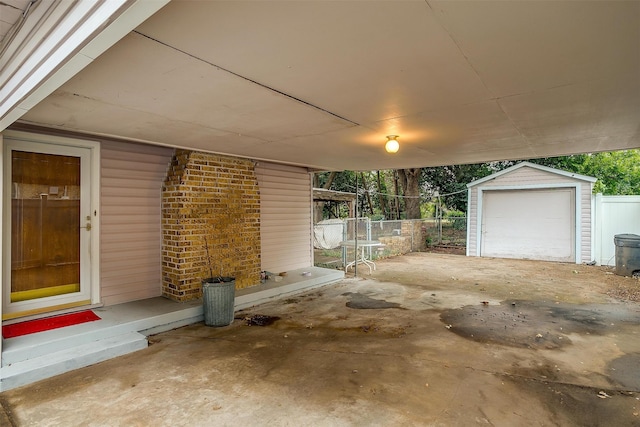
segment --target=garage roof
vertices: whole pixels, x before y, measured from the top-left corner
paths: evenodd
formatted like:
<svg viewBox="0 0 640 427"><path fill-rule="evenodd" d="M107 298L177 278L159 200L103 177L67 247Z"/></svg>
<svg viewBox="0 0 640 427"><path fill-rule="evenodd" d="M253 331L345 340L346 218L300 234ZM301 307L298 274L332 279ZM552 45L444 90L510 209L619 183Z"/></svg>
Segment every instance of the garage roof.
<svg viewBox="0 0 640 427"><path fill-rule="evenodd" d="M593 183L597 181L597 178L587 176L561 170L524 161L508 168L472 182L467 184L467 187L470 188L495 179L503 175L511 173L524 167L528 167L562 176Z"/></svg>

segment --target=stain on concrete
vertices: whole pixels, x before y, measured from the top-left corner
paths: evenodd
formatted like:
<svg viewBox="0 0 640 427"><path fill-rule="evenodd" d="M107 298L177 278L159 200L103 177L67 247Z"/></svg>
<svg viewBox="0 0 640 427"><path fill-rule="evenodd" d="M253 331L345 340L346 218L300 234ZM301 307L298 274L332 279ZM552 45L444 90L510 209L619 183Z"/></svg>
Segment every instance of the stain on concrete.
<svg viewBox="0 0 640 427"><path fill-rule="evenodd" d="M507 380L514 383L531 395L531 399L538 401L553 415L554 425L597 426L615 425L636 426L640 424L637 410L632 409L635 405L637 394L624 391L610 390L578 385L507 376ZM546 425L526 410L521 412L523 425Z"/></svg>
<svg viewBox="0 0 640 427"><path fill-rule="evenodd" d="M611 361L608 366L609 370L609 377L623 387L630 390L640 390L640 353L630 353L617 358Z"/></svg>
<svg viewBox="0 0 640 427"><path fill-rule="evenodd" d="M259 424L286 425L295 420L296 425L581 426L640 426L639 394L620 378L637 376L636 355L640 355L639 304L620 303L616 308L605 291L615 286L637 287L638 281L612 274L605 268L571 264L417 254L380 261L370 280L355 279L322 288L324 295L309 293L291 297L290 304L275 300L235 314L240 319L257 313L282 318L269 327L248 327L240 320L225 328L209 328L201 322L151 337L157 343L147 349L0 394L0 402L8 415L0 416L0 425L19 425L212 425ZM490 320L496 337L500 328L522 333L510 345L495 344L463 335L450 334L474 320L478 332L489 328L481 319ZM394 310L357 310L344 305L361 297L346 293L353 291L385 305L392 301L402 305ZM388 281L390 277L402 277L402 282ZM633 356L611 362L625 354Z"/></svg>
<svg viewBox="0 0 640 427"><path fill-rule="evenodd" d="M13 415L9 404L5 400L5 399L0 397L0 426L14 427L19 426L15 419Z"/></svg>
<svg viewBox="0 0 640 427"><path fill-rule="evenodd" d="M571 344L570 334L594 334L599 335L613 331L622 324L640 325L640 316L637 311L619 304L580 305L556 302L515 300L517 301L503 301L499 304L489 305L480 300L477 305L470 305L455 309L450 309L441 313L441 319L450 331L462 337L485 343L494 343L516 347L524 347L536 349L555 349Z"/></svg>
<svg viewBox="0 0 640 427"><path fill-rule="evenodd" d="M384 300L378 300L359 293L354 293L348 292L341 295L345 296L349 296L350 300L346 304L347 307L354 309L380 309L401 308L400 304L396 303L388 302Z"/></svg>
<svg viewBox="0 0 640 427"><path fill-rule="evenodd" d="M253 315L247 316L243 318L248 326L267 326L271 325L281 318L277 316L272 316L257 314Z"/></svg>

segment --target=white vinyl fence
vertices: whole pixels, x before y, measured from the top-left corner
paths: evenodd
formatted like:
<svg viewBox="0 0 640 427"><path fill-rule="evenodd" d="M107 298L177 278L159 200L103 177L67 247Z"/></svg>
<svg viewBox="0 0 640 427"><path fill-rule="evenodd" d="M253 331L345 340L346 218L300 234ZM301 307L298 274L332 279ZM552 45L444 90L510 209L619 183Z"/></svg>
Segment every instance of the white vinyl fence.
<svg viewBox="0 0 640 427"><path fill-rule="evenodd" d="M640 235L640 196L605 196L598 194L592 198L593 226L593 239L594 259L598 265L615 265L615 251L614 236L618 234L636 234Z"/></svg>

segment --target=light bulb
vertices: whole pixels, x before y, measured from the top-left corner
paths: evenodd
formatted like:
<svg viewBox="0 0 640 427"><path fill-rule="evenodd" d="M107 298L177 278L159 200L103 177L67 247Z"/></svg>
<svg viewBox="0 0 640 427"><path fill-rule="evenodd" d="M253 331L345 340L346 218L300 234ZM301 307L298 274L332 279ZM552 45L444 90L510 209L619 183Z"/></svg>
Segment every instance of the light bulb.
<svg viewBox="0 0 640 427"><path fill-rule="evenodd" d="M387 136L387 141L385 145L385 150L389 153L396 153L399 149L399 143L397 140L398 136L396 135L391 135Z"/></svg>

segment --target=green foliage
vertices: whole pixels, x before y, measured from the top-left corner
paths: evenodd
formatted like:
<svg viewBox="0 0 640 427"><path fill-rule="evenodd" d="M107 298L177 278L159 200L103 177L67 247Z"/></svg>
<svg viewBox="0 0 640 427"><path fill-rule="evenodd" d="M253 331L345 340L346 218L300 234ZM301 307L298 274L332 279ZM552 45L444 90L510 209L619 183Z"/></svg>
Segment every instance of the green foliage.
<svg viewBox="0 0 640 427"><path fill-rule="evenodd" d="M588 156L583 169L584 174L593 176L599 178L594 187L594 192L600 192L607 195L636 195L640 194L640 149L603 153L598 153Z"/></svg>
<svg viewBox="0 0 640 427"><path fill-rule="evenodd" d="M598 179L594 186L594 193L602 193L606 195L640 195L640 149L619 151L584 154L548 158L530 159L529 162L583 175L594 177ZM475 164L446 166L423 169L423 187L432 191L438 191L445 206L451 209L466 211L467 199L466 184L519 163L519 161L503 161L497 162Z"/></svg>
<svg viewBox="0 0 640 427"><path fill-rule="evenodd" d="M343 171L335 173L333 180L329 189L335 191L354 192L355 186L355 172L351 171ZM323 188L331 176L331 172L320 172L315 174L315 181L314 186L321 188Z"/></svg>
<svg viewBox="0 0 640 427"><path fill-rule="evenodd" d="M433 218L435 217L436 209L436 204L433 202L424 202L426 203L422 203L420 207L421 211L421 217L424 218Z"/></svg>
<svg viewBox="0 0 640 427"><path fill-rule="evenodd" d="M578 155L573 155L557 157L532 159L528 160L531 163L537 164L561 170L571 172L583 174L582 170L585 159L588 155L586 154L576 154Z"/></svg>
<svg viewBox="0 0 640 427"><path fill-rule="evenodd" d="M377 171L361 172L357 172L358 176L358 212L359 216L368 216L374 220L388 219L389 211L389 194L394 193L388 189L393 187L393 171L388 170L386 171L379 171L380 175L380 180L378 181ZM334 172L331 184L328 189L332 190L352 193L356 193L356 172L352 171L342 171L340 172ZM331 177L332 173L328 172L315 173L313 186L323 188ZM347 217L346 205L340 207L340 213L341 217ZM381 197L385 202L385 211L382 210L380 201ZM328 212L325 212L325 217L329 217ZM369 199L371 202L371 210L369 207Z"/></svg>
<svg viewBox="0 0 640 427"><path fill-rule="evenodd" d="M325 257L329 257L340 258L342 255L342 250L340 249L324 249L326 250L322 250L321 255Z"/></svg>
<svg viewBox="0 0 640 427"><path fill-rule="evenodd" d="M445 218L449 219L451 223L453 228L457 230L462 230L466 229L466 215L464 212L453 210L454 211L449 211L445 213Z"/></svg>
<svg viewBox="0 0 640 427"><path fill-rule="evenodd" d="M640 149L631 149L622 151L572 155L559 157L532 159L527 161L534 163L566 171L594 177L598 179L594 186L594 193L600 192L606 195L640 195ZM419 190L424 197L419 207L422 218L434 217L437 202L443 208L466 212L467 208L467 184L514 165L519 161L501 161L495 162L422 168L419 180ZM380 171L380 181L376 171L358 173L358 208L361 215L366 214L376 219L392 218L396 208L392 207L395 200L394 170ZM342 171L334 174L330 189L340 191L355 192L356 174L352 171ZM315 181L316 186L324 186L331 174L326 172L317 174ZM404 217L404 201L400 199L400 215ZM440 196L439 200L430 197L437 191ZM371 200L371 209L368 208L368 200Z"/></svg>
<svg viewBox="0 0 640 427"><path fill-rule="evenodd" d="M433 193L436 191L441 195L441 199L444 205L449 208L466 212L467 198L466 184L489 175L512 165L512 162L493 162L491 163L484 163L423 168L423 187Z"/></svg>
<svg viewBox="0 0 640 427"><path fill-rule="evenodd" d="M531 162L571 172L594 177L598 179L594 186L594 193L602 193L606 195L640 195L640 150L633 149L613 152L604 152L589 154L583 154L551 158L533 159Z"/></svg>

